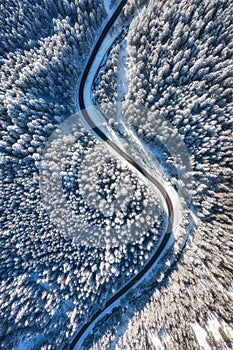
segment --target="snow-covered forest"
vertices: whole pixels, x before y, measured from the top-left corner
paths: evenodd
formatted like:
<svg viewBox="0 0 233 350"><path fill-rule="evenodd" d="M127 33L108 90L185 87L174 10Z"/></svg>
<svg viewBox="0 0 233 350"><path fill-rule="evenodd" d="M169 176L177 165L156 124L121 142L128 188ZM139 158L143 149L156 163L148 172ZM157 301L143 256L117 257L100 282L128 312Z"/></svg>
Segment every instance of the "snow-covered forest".
<svg viewBox="0 0 233 350"><path fill-rule="evenodd" d="M152 148L156 145L158 119L167 118L182 136L189 152L195 181L192 196L198 218L197 226L190 243L173 272L157 285L155 293L144 303L145 297L135 299L137 312L132 318L122 305L122 311L125 315L123 321L119 318L118 327L109 328L101 339L92 349L99 349L102 345L111 343L113 349L230 349L233 343L232 316L232 229L232 122L233 108L232 99L233 77L232 36L233 32L232 9L232 1L219 1L211 2L195 0L190 2L182 1L149 1L140 11L136 1L129 2L124 12L134 17L124 41L113 47L106 64L106 68L102 67L95 97L104 104L104 110L111 110L119 99L115 87L123 69L119 67L119 47L126 43L127 57L124 64L125 78L128 84L127 92L121 98L123 102L126 121L142 140ZM132 106L146 106L151 112L149 119L142 118L141 114L131 113ZM126 318L129 323L125 326Z"/></svg>
<svg viewBox="0 0 233 350"><path fill-rule="evenodd" d="M77 86L90 51L104 21L116 5L117 1L91 0L6 0L0 3L0 77L1 169L0 300L0 349L28 349L68 349L72 337L110 297L142 269L153 253L164 229L166 216L156 195L148 185L127 165L108 151L91 133L79 128L69 137L59 131L56 139L50 139L57 127L61 125L76 111L76 98ZM233 33L232 1L178 0L128 0L120 17L126 33L114 43L95 78L93 102L100 103L104 112L108 114L110 126L117 130L118 121L114 113L116 102L121 102L123 107L123 120L146 148L156 155L161 153L166 176L176 187L177 173L171 173L176 166L170 154L160 147L166 131L171 138L170 129L162 128L162 134L158 135L158 121L165 120L173 127L186 146L191 163L193 180L188 188L196 218L196 227L190 236L183 252L169 252L164 267L150 273L144 286L132 291L102 324L85 342L88 349L136 349L231 349L233 345L232 310L233 287L232 282L232 124L233 106L232 99L233 77L232 37ZM97 242L98 238L89 229L92 225L105 234L111 225L121 235L123 224L138 238L108 247ZM60 171L65 200L69 210L63 205L63 217L52 218L50 206L59 208L61 198L54 191L53 178ZM88 223L84 245L75 237L72 231L84 223ZM42 160L46 153L48 163L47 182L41 184ZM187 237L188 215L186 211L179 238ZM102 202L102 208L108 220L89 205ZM142 116L138 111L143 106L150 112ZM54 163L54 149L62 151ZM112 201L119 210L114 214L111 205Z"/></svg>

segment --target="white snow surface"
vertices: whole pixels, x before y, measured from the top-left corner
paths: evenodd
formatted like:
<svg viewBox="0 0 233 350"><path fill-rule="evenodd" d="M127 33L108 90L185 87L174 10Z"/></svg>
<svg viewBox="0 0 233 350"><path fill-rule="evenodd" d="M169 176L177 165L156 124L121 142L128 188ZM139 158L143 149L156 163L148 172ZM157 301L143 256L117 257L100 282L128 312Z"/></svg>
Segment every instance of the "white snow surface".
<svg viewBox="0 0 233 350"><path fill-rule="evenodd" d="M217 318L214 314L210 314L208 319L207 322L207 326L208 330L212 333L216 341L218 341L223 338L222 337L219 331L220 326L231 339L233 336L233 328L230 327L224 320L220 319Z"/></svg>
<svg viewBox="0 0 233 350"><path fill-rule="evenodd" d="M202 350L211 350L211 348L207 342L206 340L207 334L207 332L200 326L198 322L194 322L193 324L192 322L192 327L194 331L197 341L201 349Z"/></svg>

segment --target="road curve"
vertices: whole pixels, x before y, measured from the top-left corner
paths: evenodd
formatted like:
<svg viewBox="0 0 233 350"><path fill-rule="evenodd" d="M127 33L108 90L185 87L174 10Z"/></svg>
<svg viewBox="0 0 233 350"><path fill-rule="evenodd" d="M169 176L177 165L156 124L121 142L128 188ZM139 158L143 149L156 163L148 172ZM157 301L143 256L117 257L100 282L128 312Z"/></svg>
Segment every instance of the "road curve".
<svg viewBox="0 0 233 350"><path fill-rule="evenodd" d="M79 106L85 120L93 131L115 151L136 169L155 186L156 186L163 197L166 203L168 211L168 223L165 234L156 251L152 257L138 274L119 291L107 301L104 307L93 315L90 321L85 324L74 337L69 347L70 350L74 349L77 343L84 333L99 316L120 297L128 291L134 284L139 281L158 259L166 246L170 238L171 238L174 221L174 209L172 201L167 191L160 182L138 164L127 154L123 151L104 134L92 120L86 109L84 98L84 89L86 80L96 55L107 33L119 15L124 5L126 4L127 0L121 1L113 15L107 23L102 32L91 54L84 71L79 87L78 96Z"/></svg>

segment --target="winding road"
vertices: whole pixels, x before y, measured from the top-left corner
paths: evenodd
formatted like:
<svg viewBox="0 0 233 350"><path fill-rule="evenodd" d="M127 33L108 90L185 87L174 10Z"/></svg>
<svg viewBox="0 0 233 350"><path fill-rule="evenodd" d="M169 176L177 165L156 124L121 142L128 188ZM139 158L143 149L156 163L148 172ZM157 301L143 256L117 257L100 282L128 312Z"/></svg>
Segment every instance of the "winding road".
<svg viewBox="0 0 233 350"><path fill-rule="evenodd" d="M160 257L172 235L174 220L174 206L171 198L168 192L164 187L159 180L152 176L148 171L144 169L138 164L127 154L122 150L104 134L104 133L94 122L86 109L84 95L86 79L92 66L93 62L104 39L109 30L119 16L124 5L126 4L127 0L122 0L112 16L107 23L94 47L86 66L79 86L78 97L79 107L86 122L95 134L101 139L106 142L108 146L116 152L130 164L140 173L156 187L164 199L167 207L168 215L168 222L166 231L157 249L150 260L146 264L140 272L120 290L107 301L103 308L95 313L92 317L78 332L74 337L70 345L69 350L73 349L80 350L80 346L78 349L78 343L84 334L101 315L103 313L117 300L134 286L146 273Z"/></svg>

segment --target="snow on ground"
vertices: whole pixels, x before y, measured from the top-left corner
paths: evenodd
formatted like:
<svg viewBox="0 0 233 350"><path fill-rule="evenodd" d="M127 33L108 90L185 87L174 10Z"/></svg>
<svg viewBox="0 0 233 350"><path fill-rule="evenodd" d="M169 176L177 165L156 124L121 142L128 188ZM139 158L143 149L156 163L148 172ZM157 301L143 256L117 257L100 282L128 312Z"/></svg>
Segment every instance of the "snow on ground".
<svg viewBox="0 0 233 350"><path fill-rule="evenodd" d="M113 308L120 306L120 303L121 299L122 298L118 299L111 305L102 313L97 318L86 330L78 341L74 347L74 350L80 350L84 349L83 347L83 343L84 341L87 337L89 335L92 333L93 333L93 329L100 320L107 315L112 313Z"/></svg>
<svg viewBox="0 0 233 350"><path fill-rule="evenodd" d="M202 349L207 350L211 350L211 348L207 342L206 340L207 336L207 332L200 326L198 322L194 322L192 325L192 327L196 337L198 343L201 348Z"/></svg>
<svg viewBox="0 0 233 350"><path fill-rule="evenodd" d="M218 320L214 315L211 315L208 320L207 323L208 327L207 327L212 334L216 341L220 340L221 338L222 340L221 334L220 336L219 330L218 330L221 325Z"/></svg>
<svg viewBox="0 0 233 350"><path fill-rule="evenodd" d="M223 338L219 330L222 329L230 339L231 338L233 337L233 328L232 328L223 320L218 319L214 314L211 314L208 319L207 322L207 326L208 330L212 333L216 341L217 341Z"/></svg>
<svg viewBox="0 0 233 350"><path fill-rule="evenodd" d="M88 77L87 77L85 85L85 91L84 95L85 103L86 107L89 107L93 105L92 96L92 89L93 83L95 76L97 70L100 65L103 58L107 51L112 45L119 35L121 30L122 30L122 22L121 18L118 17L118 18L114 24L114 26L108 33L105 37L94 60L91 68L89 71ZM110 16L106 19L109 20ZM103 29L104 25L102 28ZM118 30L116 29L119 28Z"/></svg>
<svg viewBox="0 0 233 350"><path fill-rule="evenodd" d="M111 10L112 8L112 0L104 0L104 3L105 9L108 15L109 15L113 12Z"/></svg>
<svg viewBox="0 0 233 350"><path fill-rule="evenodd" d="M126 73L126 69L127 49L127 41L124 39L123 39L120 44L119 56L118 57L117 76L117 102L121 102L124 95L127 93L128 89L128 82Z"/></svg>
<svg viewBox="0 0 233 350"><path fill-rule="evenodd" d="M39 347L43 342L45 338L44 335L40 334L34 335L30 335L30 338L28 334L23 334L25 335L20 336L18 343L18 344L15 349L16 350L32 350Z"/></svg>
<svg viewBox="0 0 233 350"><path fill-rule="evenodd" d="M194 322L192 325L197 341L198 342L201 349L207 350L211 350L211 348L207 342L206 339L208 335L206 330L213 335L214 338L217 342L222 340L223 338L223 333L225 336L225 338L229 337L229 340L233 335L233 329L228 325L227 325L225 321L221 319L221 320L217 318L214 314L210 314L206 323L206 329L205 329L200 326L198 322Z"/></svg>
<svg viewBox="0 0 233 350"><path fill-rule="evenodd" d="M106 25L107 22L109 21L116 9L118 4L117 4L113 6L111 0L104 0L106 12L107 12L107 17L106 17L96 33L96 38L93 42L93 47L95 46L97 41L98 41L100 35ZM94 77L92 74L95 73L104 55L103 53L105 49L104 45L102 44L97 55L96 54L95 60L97 60L97 63L94 62L92 66L93 70L94 71L90 70L89 73L86 83L90 89L88 90L90 95L91 93L91 88ZM78 80L77 80L75 92L75 97L74 99L75 103L76 111L79 111L80 109L78 102L78 88L80 84L81 76L81 74ZM113 38L112 39L109 32L105 39L108 38L109 42L107 44L106 42L107 48L111 46L118 34L118 32L116 29L115 32L115 34L113 30L111 35L115 37ZM118 17L112 29L123 25L121 19ZM92 49L91 49L89 54L90 55L86 57L86 61L87 63L92 53ZM88 104L86 100L85 99L86 107L94 105L91 103ZM91 96L84 96L88 98L88 101L91 101ZM89 80L89 85L88 83Z"/></svg>
<svg viewBox="0 0 233 350"><path fill-rule="evenodd" d="M165 348L163 344L165 343L168 347L169 343L170 337L167 331L164 330L162 333L162 336L161 336L158 334L156 334L150 330L147 330L147 333L148 339L150 343L153 348L153 349L158 350L164 350Z"/></svg>

